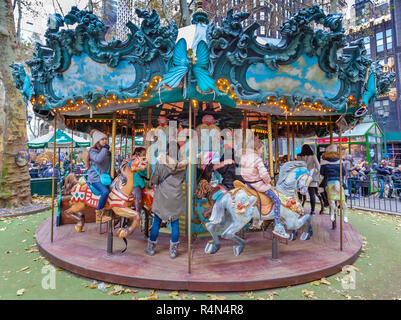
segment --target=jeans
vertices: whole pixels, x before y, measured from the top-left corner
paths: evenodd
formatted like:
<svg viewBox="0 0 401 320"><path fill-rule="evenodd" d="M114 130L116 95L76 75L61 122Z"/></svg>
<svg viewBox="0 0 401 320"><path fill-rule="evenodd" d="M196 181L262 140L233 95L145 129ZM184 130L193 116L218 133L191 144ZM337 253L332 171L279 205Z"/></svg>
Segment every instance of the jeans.
<svg viewBox="0 0 401 320"><path fill-rule="evenodd" d="M349 191L349 196L353 195L352 194L352 189L354 186L355 190L355 194L357 195L360 195L360 183L359 179L355 178L348 178L347 183L348 193Z"/></svg>
<svg viewBox="0 0 401 320"><path fill-rule="evenodd" d="M95 182L97 183L92 183L92 184L95 188L101 192L101 194L98 205L97 210L103 209L107 201L109 193L110 192L108 186L103 185L101 182Z"/></svg>
<svg viewBox="0 0 401 320"><path fill-rule="evenodd" d="M379 198L383 199L384 198L384 194L385 182L383 178L378 178L378 179L380 186L380 194ZM393 188L390 188L388 194L388 198L391 198L393 190Z"/></svg>
<svg viewBox="0 0 401 320"><path fill-rule="evenodd" d="M275 224L280 224L280 210L281 202L279 198L274 192L272 189L270 189L265 192L266 196L267 196L272 200L274 204L274 208Z"/></svg>
<svg viewBox="0 0 401 320"><path fill-rule="evenodd" d="M138 186L137 186L133 189L133 193L135 196L135 205L136 211L140 212L142 208L141 203L142 205L142 189Z"/></svg>
<svg viewBox="0 0 401 320"><path fill-rule="evenodd" d="M159 233L160 225L162 221L157 215L158 214L154 214L154 217L152 226L150 234L150 241L156 241ZM171 234L171 242L178 242L179 238L179 219L175 219L177 220L171 222L172 233Z"/></svg>

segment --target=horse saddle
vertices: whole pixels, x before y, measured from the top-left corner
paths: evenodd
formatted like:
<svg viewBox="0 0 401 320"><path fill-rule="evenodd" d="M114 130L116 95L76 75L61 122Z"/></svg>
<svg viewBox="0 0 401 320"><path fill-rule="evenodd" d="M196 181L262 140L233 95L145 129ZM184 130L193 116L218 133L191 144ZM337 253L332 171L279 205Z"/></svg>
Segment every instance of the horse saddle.
<svg viewBox="0 0 401 320"><path fill-rule="evenodd" d="M98 196L102 195L101 194L101 193L96 187L91 184L87 182L86 178L84 178L86 183L86 186L89 187L93 195Z"/></svg>
<svg viewBox="0 0 401 320"><path fill-rule="evenodd" d="M249 187L240 181L236 180L235 180L233 184L236 190L237 189L242 189L246 192L248 196L252 195L256 197L257 200L256 205L259 208L261 208L261 214L263 215L267 215L272 211L274 207L274 203L273 202L267 195L262 192L258 192L255 190ZM276 190L273 191L277 194Z"/></svg>

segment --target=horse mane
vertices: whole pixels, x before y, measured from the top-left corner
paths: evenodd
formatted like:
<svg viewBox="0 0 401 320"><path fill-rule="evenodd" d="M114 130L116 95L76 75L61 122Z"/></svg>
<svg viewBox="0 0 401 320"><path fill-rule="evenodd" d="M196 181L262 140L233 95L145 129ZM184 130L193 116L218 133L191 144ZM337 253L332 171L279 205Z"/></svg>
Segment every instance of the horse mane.
<svg viewBox="0 0 401 320"><path fill-rule="evenodd" d="M71 193L72 188L78 183L78 180L75 174L73 173L69 173L67 177L64 180L63 186L61 192L62 195L70 195Z"/></svg>
<svg viewBox="0 0 401 320"><path fill-rule="evenodd" d="M298 168L306 168L306 163L303 161L289 161L291 162L287 162L280 168L279 177L276 186L276 187L280 193L281 192L288 195L293 195L294 191L296 188L297 181L295 179L290 181L286 181L287 177L288 177L289 173Z"/></svg>
<svg viewBox="0 0 401 320"><path fill-rule="evenodd" d="M119 191L121 191L120 187L125 186L127 182L127 177L124 172L129 162L128 160L124 159L118 171L117 172L117 176L113 181L110 187L110 189L116 188Z"/></svg>

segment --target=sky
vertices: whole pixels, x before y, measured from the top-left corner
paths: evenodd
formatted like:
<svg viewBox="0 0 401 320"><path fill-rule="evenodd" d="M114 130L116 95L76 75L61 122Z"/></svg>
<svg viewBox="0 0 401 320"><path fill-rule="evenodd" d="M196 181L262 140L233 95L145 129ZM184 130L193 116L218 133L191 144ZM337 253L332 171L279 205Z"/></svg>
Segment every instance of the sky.
<svg viewBox="0 0 401 320"><path fill-rule="evenodd" d="M33 17L33 15L23 7L23 11L21 25L22 30L21 33L23 39L28 40L31 35L33 31L38 33L43 36L46 30L47 26L47 19L48 15L55 12L53 4L54 3L57 9L57 13L60 13L57 2L54 0L40 0L36 2L41 4L38 6L32 5L36 10L40 12L40 17ZM77 6L80 10L84 9L88 2L87 0L58 0L59 3L64 13L67 14L70 10L72 6ZM18 12L17 7L14 12L15 22L17 24ZM32 3L35 3L33 0Z"/></svg>
<svg viewBox="0 0 401 320"><path fill-rule="evenodd" d="M22 16L23 16L21 25L22 29L22 39L28 40L33 30L41 35L43 40L43 35L46 30L47 19L47 15L55 12L53 4L56 6L57 13L60 13L56 0L38 0L36 1L32 1L32 4L36 2L42 4L36 7L40 13L40 17L33 17L28 11L24 10ZM85 8L88 4L88 0L58 0L59 3L65 15L68 13L72 6L76 6L81 10ZM351 6L354 1L352 0L347 0L348 5L348 9L346 11L345 18L349 18ZM17 21L18 13L17 7L14 12L15 16L15 21Z"/></svg>

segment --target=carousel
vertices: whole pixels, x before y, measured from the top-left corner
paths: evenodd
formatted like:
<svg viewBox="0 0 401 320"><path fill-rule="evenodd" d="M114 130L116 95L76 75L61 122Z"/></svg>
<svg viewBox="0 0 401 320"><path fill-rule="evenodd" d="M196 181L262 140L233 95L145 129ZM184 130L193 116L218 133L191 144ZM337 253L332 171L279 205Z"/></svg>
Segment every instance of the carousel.
<svg viewBox="0 0 401 320"><path fill-rule="evenodd" d="M26 61L30 71L29 76L21 63L11 65L16 85L38 115L53 123L54 131L65 128L88 133L94 128L106 133L110 141L112 163L109 175L114 178L104 216L96 222L95 208L99 198L89 185L72 177L66 182L56 223L54 194L51 217L38 226L36 238L39 250L49 261L76 274L103 281L138 287L198 291L235 291L254 290L300 284L334 274L357 259L362 245L361 235L343 216L346 206L341 183L339 187L339 200L331 204L330 215L312 215L297 201L297 192L308 186L311 174L303 161L296 161L289 150L294 147L294 137L329 136L332 143L334 133L338 135L356 125L367 112L377 96L386 92L394 79L394 73L383 73L378 63L367 58L363 40L347 43L340 14L326 14L317 6L301 10L282 25L280 41L256 37L257 22L243 28L243 22L250 14L228 12L221 26L210 23L200 4L192 17L192 25L179 30L175 22L163 27L157 12L135 10L142 24L127 23L130 32L126 41L105 42L104 36L108 28L94 13L73 8L64 18L57 14L49 16L45 45L37 43L33 59ZM151 174L152 162L134 157L127 150L128 143L143 139L147 151L154 150L162 135L177 140L189 162L185 179L186 211L180 218L180 245L176 259L168 258L170 228L161 229L155 256L148 256L144 251L152 222L153 189L148 185L143 191L143 211L136 211L133 191L134 173L147 167L148 179ZM283 240L272 233L273 202L236 180L233 190L224 190L205 173L205 166L195 161L219 152L227 134L239 158L255 135L267 140L266 156L268 171L281 201L281 219L291 239ZM277 139L287 138L287 162L280 167L278 161ZM118 134L120 138L118 172L115 167ZM125 138L125 151L121 144Z"/></svg>

